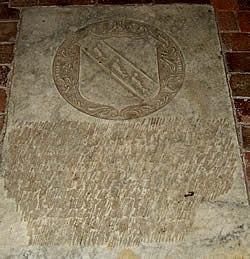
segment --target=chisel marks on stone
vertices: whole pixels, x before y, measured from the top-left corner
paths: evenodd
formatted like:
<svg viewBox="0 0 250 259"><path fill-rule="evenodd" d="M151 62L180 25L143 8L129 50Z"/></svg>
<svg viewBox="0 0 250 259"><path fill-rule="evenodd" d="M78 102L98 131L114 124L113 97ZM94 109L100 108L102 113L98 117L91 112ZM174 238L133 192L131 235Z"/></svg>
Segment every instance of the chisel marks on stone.
<svg viewBox="0 0 250 259"><path fill-rule="evenodd" d="M107 124L63 121L54 123L48 122L22 122L8 136L9 147L5 183L9 197L14 198L24 218L28 223L31 244L44 245L95 245L108 244L113 246L122 245L127 246L138 245L142 242L158 242L182 240L186 232L190 229L195 208L201 201L214 199L219 195L226 193L232 186L237 157L227 121L221 120L209 121L193 125L186 120L151 118L136 122Z"/></svg>

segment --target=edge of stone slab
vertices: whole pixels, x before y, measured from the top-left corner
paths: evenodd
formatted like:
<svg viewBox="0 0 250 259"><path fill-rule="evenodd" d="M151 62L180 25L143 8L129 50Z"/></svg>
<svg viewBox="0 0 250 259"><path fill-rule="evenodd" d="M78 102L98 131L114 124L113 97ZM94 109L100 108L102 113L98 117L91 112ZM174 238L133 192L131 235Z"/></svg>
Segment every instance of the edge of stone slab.
<svg viewBox="0 0 250 259"><path fill-rule="evenodd" d="M181 246L177 247L170 246L164 251L160 250L162 249L161 245L156 245L152 247L142 247L143 252L140 254L140 248L130 247L125 248L123 247L118 248L106 247L89 247L83 248L59 246L57 247L31 246L16 248L0 248L0 259L4 259L9 258L13 259L26 258L32 259L37 258L61 258L66 259L70 258L95 259L159 259L163 258L170 259L220 259L224 258L231 259L235 259L250 258L249 255L250 252L248 248L239 246L226 251L220 250L207 254L202 249L199 254L190 253ZM192 251L193 247L191 245L188 250ZM196 244L191 244L194 246ZM154 252L151 250L154 249Z"/></svg>
<svg viewBox="0 0 250 259"><path fill-rule="evenodd" d="M149 6L147 7L162 6L166 7L177 6L208 6L212 7L214 6L210 3L169 3L165 4L161 3L138 3L118 4L106 4L104 3L96 4L68 5L43 5L23 6L19 6L11 5L11 3L10 2L10 6L11 8L22 9L26 9L33 8L31 9L38 8L73 8L92 7L102 7L100 8L107 7L142 7Z"/></svg>
<svg viewBox="0 0 250 259"><path fill-rule="evenodd" d="M31 251L30 254L31 252L30 256L32 256L29 258L32 258L33 255L36 255L34 254L32 255L33 252L32 252L34 248L34 253L36 253L37 250L36 249L36 247L25 247L22 249L26 250L24 251L29 257L29 251ZM57 248L50 248L49 247L48 251L52 251L54 249L57 251ZM67 252L75 249L73 248L69 248L69 250L67 251L65 251L65 253L69 253ZM74 250L83 250L83 248L77 248ZM86 258L95 258L93 257L87 257L86 255ZM11 250L15 250L18 248L14 248ZM37 247L38 250L40 248L38 247ZM67 8L69 8L68 5ZM40 247L41 249L43 248L41 247ZM46 248L45 250L47 251ZM82 5L81 7L83 7ZM1 247L0 249L2 249ZM8 249L7 247L6 249ZM60 249L59 247L58 249ZM39 255L38 253L37 255ZM116 256L115 258L117 258ZM234 125L235 127L235 124Z"/></svg>

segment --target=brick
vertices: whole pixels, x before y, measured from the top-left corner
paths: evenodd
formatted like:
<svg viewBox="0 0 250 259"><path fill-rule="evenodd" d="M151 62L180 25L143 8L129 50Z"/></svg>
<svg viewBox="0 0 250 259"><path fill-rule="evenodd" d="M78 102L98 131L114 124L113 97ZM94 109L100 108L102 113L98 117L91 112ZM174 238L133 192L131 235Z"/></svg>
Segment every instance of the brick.
<svg viewBox="0 0 250 259"><path fill-rule="evenodd" d="M39 3L39 5L45 6L54 5L62 6L69 5L82 5L95 4L96 2L96 0L40 0Z"/></svg>
<svg viewBox="0 0 250 259"><path fill-rule="evenodd" d="M211 2L214 7L216 11L219 10L224 10L229 11L236 10L238 9L238 5L237 0L211 0Z"/></svg>
<svg viewBox="0 0 250 259"><path fill-rule="evenodd" d="M228 70L231 72L250 72L250 53L226 53L226 58Z"/></svg>
<svg viewBox="0 0 250 259"><path fill-rule="evenodd" d="M0 113L4 113L5 111L6 104L7 100L7 97L5 89L0 89Z"/></svg>
<svg viewBox="0 0 250 259"><path fill-rule="evenodd" d="M236 20L235 14L232 12L228 12L220 11L216 13L217 21L219 29L221 32L226 31L238 31L238 26Z"/></svg>
<svg viewBox="0 0 250 259"><path fill-rule="evenodd" d="M8 80L8 73L10 72L10 68L6 66L0 66L0 86L2 87L6 87Z"/></svg>
<svg viewBox="0 0 250 259"><path fill-rule="evenodd" d="M223 46L224 51L250 51L250 34L244 33L221 33L221 35Z"/></svg>
<svg viewBox="0 0 250 259"><path fill-rule="evenodd" d="M0 44L0 63L11 63L14 57L14 53L13 52L14 48L14 44Z"/></svg>
<svg viewBox="0 0 250 259"><path fill-rule="evenodd" d="M72 4L72 0L40 0L39 3L39 5L46 5L44 6L49 5L70 5Z"/></svg>
<svg viewBox="0 0 250 259"><path fill-rule="evenodd" d="M1 134L4 126L5 116L4 115L0 115L0 134Z"/></svg>
<svg viewBox="0 0 250 259"><path fill-rule="evenodd" d="M3 132L4 133L3 131L4 127L5 117L6 116L2 115L0 117L0 142L2 142L4 136ZM2 158L2 153L0 149L0 162Z"/></svg>
<svg viewBox="0 0 250 259"><path fill-rule="evenodd" d="M232 94L233 96L250 97L250 74L235 74L231 76L230 81L230 85L232 90Z"/></svg>
<svg viewBox="0 0 250 259"><path fill-rule="evenodd" d="M38 0L10 0L10 5L13 7L22 7L37 6L38 4Z"/></svg>
<svg viewBox="0 0 250 259"><path fill-rule="evenodd" d="M153 3L156 4L176 4L180 3L179 4L183 3L190 4L210 4L210 0L153 0Z"/></svg>
<svg viewBox="0 0 250 259"><path fill-rule="evenodd" d="M97 2L97 0L73 0L73 5L81 5L92 4L96 4Z"/></svg>
<svg viewBox="0 0 250 259"><path fill-rule="evenodd" d="M18 20L19 18L19 10L12 8L8 8L8 4L0 4L0 20Z"/></svg>
<svg viewBox="0 0 250 259"><path fill-rule="evenodd" d="M98 0L98 4L145 4L152 3L153 0Z"/></svg>
<svg viewBox="0 0 250 259"><path fill-rule="evenodd" d="M12 42L15 41L17 30L17 23L15 22L0 22L0 41Z"/></svg>
<svg viewBox="0 0 250 259"><path fill-rule="evenodd" d="M249 182L250 180L250 152L245 152L244 155L246 167L247 178Z"/></svg>
<svg viewBox="0 0 250 259"><path fill-rule="evenodd" d="M249 11L247 12L239 12L238 14L238 18L240 29L243 32L250 32L250 13Z"/></svg>
<svg viewBox="0 0 250 259"><path fill-rule="evenodd" d="M240 99L234 99L234 104L236 109L236 113L238 122L240 122L246 124L250 124L250 100Z"/></svg>
<svg viewBox="0 0 250 259"><path fill-rule="evenodd" d="M243 143L243 147L245 151L250 151L250 125L249 127L245 126L242 126L242 133Z"/></svg>
<svg viewBox="0 0 250 259"><path fill-rule="evenodd" d="M239 10L250 10L250 0L238 0L238 4Z"/></svg>

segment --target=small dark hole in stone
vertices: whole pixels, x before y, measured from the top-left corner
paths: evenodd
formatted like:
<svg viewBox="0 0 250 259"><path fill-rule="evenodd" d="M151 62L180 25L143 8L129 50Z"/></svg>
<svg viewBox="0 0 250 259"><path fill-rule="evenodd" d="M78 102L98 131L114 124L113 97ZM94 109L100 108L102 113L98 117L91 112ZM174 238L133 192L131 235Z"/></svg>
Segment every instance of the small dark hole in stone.
<svg viewBox="0 0 250 259"><path fill-rule="evenodd" d="M195 195L194 194L194 192L190 191L192 192L188 192L188 194L185 194L184 197L187 197Z"/></svg>

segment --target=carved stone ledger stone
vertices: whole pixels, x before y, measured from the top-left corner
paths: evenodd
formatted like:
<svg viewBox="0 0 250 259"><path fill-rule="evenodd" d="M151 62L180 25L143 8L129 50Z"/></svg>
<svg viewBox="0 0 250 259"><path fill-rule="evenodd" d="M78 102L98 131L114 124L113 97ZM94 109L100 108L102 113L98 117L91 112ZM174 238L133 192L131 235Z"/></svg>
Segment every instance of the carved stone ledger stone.
<svg viewBox="0 0 250 259"><path fill-rule="evenodd" d="M13 85L9 102L9 116L6 137L4 143L4 153L0 185L5 187L0 203L0 218L0 255L7 256L38 258L124 258L220 258L228 256L245 257L249 254L249 212L243 172L221 53L213 11L210 6L188 5L165 6L53 8L28 8L24 10L17 47Z"/></svg>

